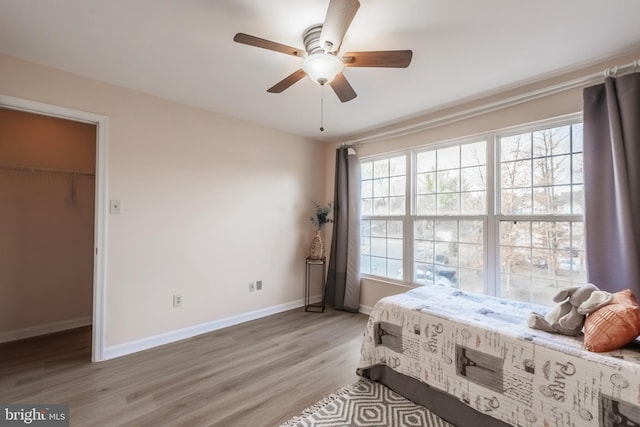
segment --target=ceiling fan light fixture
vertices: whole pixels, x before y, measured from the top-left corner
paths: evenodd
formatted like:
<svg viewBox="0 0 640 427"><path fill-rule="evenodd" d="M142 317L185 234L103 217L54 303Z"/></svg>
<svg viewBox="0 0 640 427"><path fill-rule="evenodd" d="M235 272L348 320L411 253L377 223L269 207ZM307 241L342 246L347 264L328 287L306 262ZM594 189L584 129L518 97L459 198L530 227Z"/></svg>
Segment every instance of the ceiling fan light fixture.
<svg viewBox="0 0 640 427"><path fill-rule="evenodd" d="M304 60L302 68L307 75L315 82L321 85L331 82L344 68L344 64L341 59L334 55L325 53L319 53L317 54L309 55Z"/></svg>

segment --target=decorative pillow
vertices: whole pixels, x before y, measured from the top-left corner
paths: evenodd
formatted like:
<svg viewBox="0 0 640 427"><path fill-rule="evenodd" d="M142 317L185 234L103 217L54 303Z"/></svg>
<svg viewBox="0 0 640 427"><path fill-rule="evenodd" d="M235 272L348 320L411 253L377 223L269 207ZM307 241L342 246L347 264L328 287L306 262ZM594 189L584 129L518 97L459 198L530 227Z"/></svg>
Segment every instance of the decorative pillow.
<svg viewBox="0 0 640 427"><path fill-rule="evenodd" d="M613 294L613 298L611 303L596 310L588 315L585 321L584 330L584 345L587 350L595 352L605 352L614 350L622 347L634 340L640 333L640 308L632 291L628 289Z"/></svg>

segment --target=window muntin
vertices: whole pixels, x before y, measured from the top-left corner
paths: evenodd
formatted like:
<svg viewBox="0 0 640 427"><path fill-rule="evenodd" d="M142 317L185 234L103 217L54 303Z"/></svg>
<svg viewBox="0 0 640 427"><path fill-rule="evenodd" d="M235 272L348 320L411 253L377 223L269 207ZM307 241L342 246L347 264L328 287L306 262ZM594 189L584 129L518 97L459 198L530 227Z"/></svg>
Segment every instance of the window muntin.
<svg viewBox="0 0 640 427"><path fill-rule="evenodd" d="M389 278L403 280L403 222L399 220L373 219L363 219L361 222L361 273Z"/></svg>
<svg viewBox="0 0 640 427"><path fill-rule="evenodd" d="M559 215L582 214L584 210L583 165L582 158L582 124L576 124L545 129L497 138L500 151L500 213L504 215Z"/></svg>
<svg viewBox="0 0 640 427"><path fill-rule="evenodd" d="M396 222L396 230L403 227L402 236L386 236L363 244L363 272L421 285L432 284L456 287L475 292L488 292L514 299L549 304L558 289L586 283L583 216L584 208L584 190L582 148L582 124L567 120L559 125L531 127L518 133L490 136L485 140L419 150L365 162L370 172L363 169L363 222L379 219ZM389 178L389 189L383 185L378 193L373 192L373 180ZM393 173L391 159L395 159L401 173ZM371 243L385 248L385 254L380 248L371 255ZM395 192L391 188L391 177L403 177L396 182ZM392 212L392 198L399 198L396 207ZM375 263L375 270L385 270L382 274L371 270ZM411 185L407 185L406 176L411 176ZM390 245L389 238L399 240ZM398 255L402 244L403 256ZM411 209L405 203L411 200ZM374 209L376 202L382 207Z"/></svg>
<svg viewBox="0 0 640 427"><path fill-rule="evenodd" d="M405 156L398 156L369 162L361 163L361 214L364 216L377 216L404 215L406 207L406 163Z"/></svg>
<svg viewBox="0 0 640 427"><path fill-rule="evenodd" d="M555 294L561 289L586 283L584 243L584 225L582 221L500 221L500 263L502 296L512 299L530 301L541 304L549 304Z"/></svg>
<svg viewBox="0 0 640 427"><path fill-rule="evenodd" d="M470 215L486 213L486 141L481 141L467 144L418 152L415 156L415 215Z"/></svg>
<svg viewBox="0 0 640 427"><path fill-rule="evenodd" d="M481 220L441 219L414 219L414 243L413 260L414 284L436 284L463 289L476 292L483 292L484 288L483 279L484 255L484 224Z"/></svg>

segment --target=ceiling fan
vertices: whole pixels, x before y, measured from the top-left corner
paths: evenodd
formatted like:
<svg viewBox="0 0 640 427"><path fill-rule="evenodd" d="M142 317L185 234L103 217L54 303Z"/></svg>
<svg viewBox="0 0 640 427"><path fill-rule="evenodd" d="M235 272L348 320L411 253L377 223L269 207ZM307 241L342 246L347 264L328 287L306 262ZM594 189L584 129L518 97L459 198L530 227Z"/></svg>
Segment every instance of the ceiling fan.
<svg viewBox="0 0 640 427"><path fill-rule="evenodd" d="M272 93L280 93L302 79L307 76L320 85L329 84L342 102L347 102L358 96L342 72L344 67L372 67L405 68L410 64L412 57L412 50L371 51L349 52L339 57L338 53L345 35L360 5L359 0L330 0L324 23L311 26L305 30L302 36L305 49L303 50L243 33L237 33L234 37L235 42L241 43L290 55L303 58L302 67L283 79L266 91Z"/></svg>

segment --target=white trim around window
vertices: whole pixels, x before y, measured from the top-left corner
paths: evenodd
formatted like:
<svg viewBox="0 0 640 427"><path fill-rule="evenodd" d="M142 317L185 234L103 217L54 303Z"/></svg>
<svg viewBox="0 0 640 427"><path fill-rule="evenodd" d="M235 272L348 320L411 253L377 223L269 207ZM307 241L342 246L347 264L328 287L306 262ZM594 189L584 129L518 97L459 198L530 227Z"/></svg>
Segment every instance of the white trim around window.
<svg viewBox="0 0 640 427"><path fill-rule="evenodd" d="M375 245L370 244L371 230L363 230L363 275L398 283L417 285L424 284L452 286L471 291L542 303L550 299L539 284L549 280L549 287L579 284L585 280L583 238L580 234L583 219L579 204L573 204L581 195L581 113L570 116L514 127L467 138L422 146L390 154L372 156L361 159L363 170L373 170L374 164L382 165L391 159L397 164L400 157L404 157L404 214L395 210L392 215L383 215L371 208L363 209L363 225L375 221L393 221L402 223L401 267L394 271L398 261L398 235L383 237L378 229ZM524 178L513 185L514 204L530 196L531 203L510 208L512 212L502 214L501 195L504 191L501 170L508 162L501 159L500 143L515 135L529 138L531 146L521 150L547 149L549 156L530 156L521 163L530 165L526 173L516 161L508 164ZM398 189L391 189L391 180L379 173L375 176L364 173L363 178L363 196L390 212L391 199L398 196ZM383 275L372 268L372 250L376 255L376 262L382 265L382 247L395 249ZM554 133L570 132L574 146L564 141L540 148L540 139L548 134L551 140ZM562 167L547 161L557 169L543 178L549 183L539 184L541 173L532 166L542 164L553 156ZM508 221L520 223L519 228L531 234L522 237L501 235L501 230L515 229L504 224ZM537 203L538 194L551 194L548 205ZM478 159L464 158L465 148ZM478 144L484 143L483 156L477 154ZM540 212L549 205L552 211ZM481 230L470 230L480 224ZM565 150L558 155L553 150Z"/></svg>

